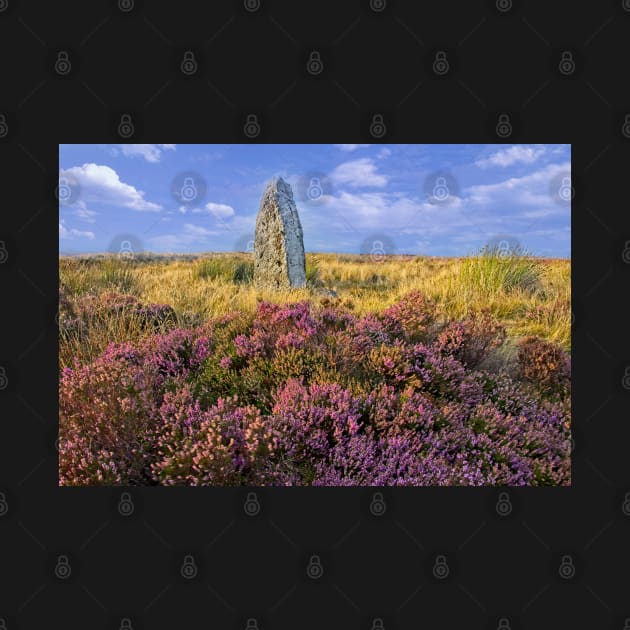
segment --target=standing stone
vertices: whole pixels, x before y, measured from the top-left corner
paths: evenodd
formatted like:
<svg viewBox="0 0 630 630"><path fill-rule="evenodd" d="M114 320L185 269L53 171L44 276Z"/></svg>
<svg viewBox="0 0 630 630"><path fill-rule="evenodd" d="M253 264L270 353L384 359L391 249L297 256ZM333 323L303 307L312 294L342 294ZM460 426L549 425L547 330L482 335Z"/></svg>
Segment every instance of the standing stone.
<svg viewBox="0 0 630 630"><path fill-rule="evenodd" d="M256 222L254 242L254 284L258 288L286 289L304 287L306 283L305 258L302 228L290 185L281 178L274 178L267 186L264 192Z"/></svg>

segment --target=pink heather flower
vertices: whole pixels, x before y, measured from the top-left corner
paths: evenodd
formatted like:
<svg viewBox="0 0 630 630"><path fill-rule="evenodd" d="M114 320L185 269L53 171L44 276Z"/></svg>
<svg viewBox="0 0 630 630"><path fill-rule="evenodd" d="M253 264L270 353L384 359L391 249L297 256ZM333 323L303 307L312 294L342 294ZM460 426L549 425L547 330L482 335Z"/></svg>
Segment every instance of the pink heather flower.
<svg viewBox="0 0 630 630"><path fill-rule="evenodd" d="M416 291L377 315L358 317L334 306L318 310L307 302L280 305L261 302L254 317L233 313L191 329L170 328L133 343L110 344L93 363L62 368L59 389L59 481L61 485L412 485L568 485L570 481L570 356L554 346L530 339L521 350L518 376L479 370L480 361L504 338L500 327L485 314L436 326L434 305ZM140 309L134 300L112 295L102 302L109 308ZM169 317L167 308L145 307L147 317Z"/></svg>

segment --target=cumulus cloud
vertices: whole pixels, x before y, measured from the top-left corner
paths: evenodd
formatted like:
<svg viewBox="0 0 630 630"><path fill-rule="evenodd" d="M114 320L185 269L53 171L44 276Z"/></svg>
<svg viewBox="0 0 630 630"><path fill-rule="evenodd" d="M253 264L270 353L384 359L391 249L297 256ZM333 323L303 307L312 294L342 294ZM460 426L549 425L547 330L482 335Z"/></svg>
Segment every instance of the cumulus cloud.
<svg viewBox="0 0 630 630"><path fill-rule="evenodd" d="M95 234L90 231L81 231L73 228L69 229L64 225L63 221L59 221L59 236L60 240L65 240L80 239L85 238L89 240L93 240L95 238Z"/></svg>
<svg viewBox="0 0 630 630"><path fill-rule="evenodd" d="M474 185L466 189L469 202L481 205L497 202L505 203L505 207L525 207L529 209L538 208L542 206L551 206L552 201L549 189L550 184L554 177L564 173L570 173L571 169L570 162L558 164L552 164L522 177L512 177L493 184Z"/></svg>
<svg viewBox="0 0 630 630"><path fill-rule="evenodd" d="M211 214L218 218L227 218L232 216L236 213L234 209L231 205L209 202L202 208L195 208L191 211L194 213L204 213Z"/></svg>
<svg viewBox="0 0 630 630"><path fill-rule="evenodd" d="M193 246L199 245L201 250L210 250L207 239L220 233L197 225L186 223L180 233L155 236L149 239L152 247L160 251L178 252L187 250Z"/></svg>
<svg viewBox="0 0 630 630"><path fill-rule="evenodd" d="M336 167L329 177L338 185L346 184L352 187L385 187L389 179L386 176L378 173L376 164L370 158L363 158L343 163Z"/></svg>
<svg viewBox="0 0 630 630"><path fill-rule="evenodd" d="M203 227L192 224L184 224L184 233L192 237L197 238L204 237L217 234L217 232Z"/></svg>
<svg viewBox="0 0 630 630"><path fill-rule="evenodd" d="M119 151L122 155L130 157L143 157L147 162L156 163L160 161L162 153L162 151L171 150L175 150L176 146L175 144L120 144L116 147L115 152Z"/></svg>
<svg viewBox="0 0 630 630"><path fill-rule="evenodd" d="M84 221L88 223L95 223L95 217L98 213L94 210L88 209L84 201L79 200L71 206L71 211L73 215Z"/></svg>
<svg viewBox="0 0 630 630"><path fill-rule="evenodd" d="M59 176L68 178L79 183L81 199L84 203L103 203L138 211L149 211L156 212L162 209L160 205L147 201L144 197L145 193L128 184L121 181L116 171L108 166L91 163L87 163L80 166L75 166L68 169L60 169Z"/></svg>
<svg viewBox="0 0 630 630"><path fill-rule="evenodd" d="M538 160L545 152L545 148L541 146L531 146L515 145L508 148L501 149L485 158L478 159L475 163L478 167L485 168L494 166L503 167L507 167L519 163L530 164Z"/></svg>
<svg viewBox="0 0 630 630"><path fill-rule="evenodd" d="M352 152L360 148L366 148L370 146L370 144L336 144L332 146L334 146L339 149L345 152Z"/></svg>
<svg viewBox="0 0 630 630"><path fill-rule="evenodd" d="M324 233L333 234L339 239L343 233L360 239L358 235L367 231L387 235L398 243L410 243L410 238L421 239L424 248L428 242L435 244L435 252L451 251L456 254L464 245L469 252L479 247L496 233L508 233L524 238L532 228L554 231L557 224L565 224L571 209L554 203L548 187L560 173L570 173L570 162L548 166L522 177L507 178L494 184L476 185L465 188L446 205L435 204L420 195L403 194L399 191L339 191L320 207L314 208L304 205L300 210L305 233L310 233L314 241L321 239Z"/></svg>

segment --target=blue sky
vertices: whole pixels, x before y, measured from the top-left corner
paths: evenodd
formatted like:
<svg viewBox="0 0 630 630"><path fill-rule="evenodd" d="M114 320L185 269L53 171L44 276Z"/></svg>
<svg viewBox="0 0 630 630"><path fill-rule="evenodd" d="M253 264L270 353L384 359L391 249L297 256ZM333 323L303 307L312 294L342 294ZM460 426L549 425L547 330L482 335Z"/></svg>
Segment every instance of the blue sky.
<svg viewBox="0 0 630 630"><path fill-rule="evenodd" d="M265 184L274 176L281 176L291 184L304 231L306 251L364 253L380 248L387 253L406 253L439 256L469 255L489 243L507 242L535 255L570 258L571 145L377 145L361 144L315 145L60 145L59 238L61 254L115 251L131 246L132 251L172 252L245 251L253 239L255 221Z"/></svg>

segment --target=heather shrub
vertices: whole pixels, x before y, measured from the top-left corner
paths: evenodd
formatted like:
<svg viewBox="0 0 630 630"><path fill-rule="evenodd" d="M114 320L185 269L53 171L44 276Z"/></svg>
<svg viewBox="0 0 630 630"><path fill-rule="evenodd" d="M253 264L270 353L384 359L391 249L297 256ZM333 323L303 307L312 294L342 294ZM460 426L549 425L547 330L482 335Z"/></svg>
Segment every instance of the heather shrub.
<svg viewBox="0 0 630 630"><path fill-rule="evenodd" d="M409 293L401 300L384 310L381 317L389 330L396 335L402 335L407 341L419 341L425 338L428 327L434 322L436 315L435 304L419 291L414 291Z"/></svg>
<svg viewBox="0 0 630 630"><path fill-rule="evenodd" d="M532 336L520 340L518 354L519 374L522 379L534 384L547 394L562 394L568 391L570 387L570 357L561 347Z"/></svg>
<svg viewBox="0 0 630 630"><path fill-rule="evenodd" d="M143 366L143 355L131 344L111 345L101 357L88 366L64 369L60 377L59 396L60 405L59 428L59 485L86 485L139 484L148 482L147 466L152 456L151 441L146 439L152 430L155 408L153 383L156 376L155 366Z"/></svg>
<svg viewBox="0 0 630 630"><path fill-rule="evenodd" d="M63 369L60 378L59 453L60 485L109 484L131 484L146 483L150 480L149 467L155 455L155 424L163 395L175 380L190 376L208 356L211 341L205 329L193 330L176 329L164 335L155 335L139 343L111 344L97 360L88 365Z"/></svg>
<svg viewBox="0 0 630 630"><path fill-rule="evenodd" d="M268 467L269 456L273 451L273 436L268 424L264 422L259 410L251 406L239 407L237 398L221 400L208 410L203 410L198 402L193 399L190 389L185 386L175 392L165 394L160 410L160 431L156 441L156 460L151 467L155 480L162 485L226 485L263 484L273 479Z"/></svg>
<svg viewBox="0 0 630 630"><path fill-rule="evenodd" d="M326 455L331 447L349 437L358 433L362 425L361 400L337 384L313 384L306 386L296 379L289 379L286 384L276 390L274 397L274 404L269 422L277 435L277 450L288 460L299 465L305 480L310 481L310 476L317 459Z"/></svg>
<svg viewBox="0 0 630 630"><path fill-rule="evenodd" d="M111 345L84 366L78 362L62 371L60 386L60 484L65 485L106 484L225 485L561 485L570 484L570 442L569 357L561 349L537 339L525 338L519 349L517 379L504 371L485 372L482 360L505 340L505 331L488 313L480 312L452 322L436 325L434 306L419 293L411 293L379 315L356 315L337 301L314 306L305 301L282 305L260 302L254 314L233 312L188 329L165 325L128 343ZM84 295L78 303L90 313L113 312L122 317L147 308L132 296L112 292L99 297Z"/></svg>
<svg viewBox="0 0 630 630"><path fill-rule="evenodd" d="M366 409L367 423L373 428L376 433L390 437L412 433L426 436L434 427L439 414L438 409L430 398L410 387L398 392L394 386L382 384L366 396Z"/></svg>
<svg viewBox="0 0 630 630"><path fill-rule="evenodd" d="M243 388L238 369L239 359L228 354L223 354L216 351L206 359L199 371L198 379L193 383L193 391L195 399L200 401L206 407L215 404L219 399L236 395L242 392Z"/></svg>
<svg viewBox="0 0 630 630"><path fill-rule="evenodd" d="M445 355L451 355L470 368L475 367L495 349L503 343L506 337L505 328L486 311L478 313L473 313L465 319L448 323L437 336L436 348Z"/></svg>
<svg viewBox="0 0 630 630"><path fill-rule="evenodd" d="M317 329L316 322L310 313L310 306L308 302L299 302L282 306L261 301L258 306L251 333L239 335L233 340L238 355L247 358L258 356L271 357L276 349L291 347L303 347L309 338L315 334Z"/></svg>

